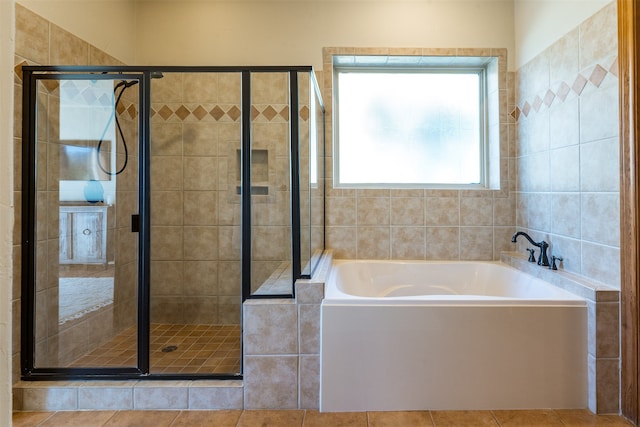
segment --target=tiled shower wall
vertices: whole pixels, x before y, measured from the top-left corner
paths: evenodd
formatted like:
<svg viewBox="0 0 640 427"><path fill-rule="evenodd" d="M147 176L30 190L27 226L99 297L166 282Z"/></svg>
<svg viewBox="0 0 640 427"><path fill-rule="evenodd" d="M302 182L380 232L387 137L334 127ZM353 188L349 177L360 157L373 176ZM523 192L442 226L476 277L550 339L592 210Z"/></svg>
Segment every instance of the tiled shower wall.
<svg viewBox="0 0 640 427"><path fill-rule="evenodd" d="M13 239L13 280L12 301L13 323L12 353L13 367L12 372L14 381L19 379L20 359L21 267L21 247L22 133L22 81L21 66L26 65L60 64L71 65L122 65L119 61L16 3L15 70L14 113L14 186L15 220ZM46 283L46 277L57 278L57 259L58 255L57 236L57 221L52 220L50 225L46 217L47 209L57 212L57 203L47 206L39 206L38 213L45 213L45 217L39 217L39 224L49 224L49 232L43 234L39 240L39 259L49 258L50 269L45 264L39 274L39 283ZM60 342L60 346L74 345L74 342L62 342L67 338L73 341L74 337L86 338L83 333L67 328L66 337L57 334L57 309L51 311L47 309L39 312L50 330L40 336L54 337ZM55 289L41 289L40 307L44 307L46 297L55 298ZM45 153L38 159L42 164L46 163ZM49 187L43 182L40 187L44 193ZM92 326L75 324L85 331ZM101 318L100 328L104 329L106 322ZM46 141L42 141L42 147L46 147ZM118 299L118 289L114 298ZM123 242L123 246L132 246ZM45 122L41 126L49 126ZM44 232L48 228L41 227Z"/></svg>
<svg viewBox="0 0 640 427"><path fill-rule="evenodd" d="M617 25L616 2L612 2L566 35L518 70L517 85L517 108L509 112L517 119L518 137L517 153L518 179L517 226L529 232L536 239L544 239L551 243L551 253L563 257L562 268L617 288L620 286L619 175ZM524 242L518 248L524 250Z"/></svg>
<svg viewBox="0 0 640 427"><path fill-rule="evenodd" d="M288 268L291 264L291 244L290 163L289 124L291 112L289 106L289 82L288 73L251 73L252 119L251 139L252 143L252 187L261 186L269 194L254 194L252 188L252 238L251 247L252 257L251 288L254 292L278 269Z"/></svg>
<svg viewBox="0 0 640 427"><path fill-rule="evenodd" d="M362 259L468 260L498 260L501 252L515 249L510 239L515 230L515 119L506 113L515 107L515 95L514 74L506 71L506 49L480 49L324 48L324 86L323 95L327 112L326 121L327 131L326 156L327 168L326 207L326 247L333 250L335 258ZM500 161L500 190L354 189L334 188L331 173L333 161L332 146L332 103L333 83L330 72L333 68L332 59L333 55L365 55L488 56L498 57L497 87L489 87L489 97L497 97L499 109L489 110L489 147L492 159Z"/></svg>
<svg viewBox="0 0 640 427"><path fill-rule="evenodd" d="M151 182L152 224L151 247L151 317L153 322L168 323L203 323L236 324L240 323L241 245L240 147L241 131L241 73L165 73L163 78L152 80ZM251 115L252 151L252 292L256 290L276 272L290 270L291 250L290 190L289 85L288 73L261 73L251 74L252 100ZM301 140L308 140L309 109L308 104L308 78L301 77Z"/></svg>
<svg viewBox="0 0 640 427"><path fill-rule="evenodd" d="M164 78L152 80L151 179L151 322L195 324L239 324L240 318L240 201L235 192L235 179L229 180L229 163L236 161L235 151L240 145L240 74L199 74L165 73Z"/></svg>
<svg viewBox="0 0 640 427"><path fill-rule="evenodd" d="M124 105L138 105L138 95L137 86L133 86L133 90L125 91L120 105L116 112L119 118L125 141L117 133L116 152L116 171L123 171L119 174L112 177L116 182L115 203L109 206L108 215L111 215L108 222L107 249L107 259L114 262L114 299L112 319L107 317L102 325L113 325L113 330L97 344L101 344L128 328L136 324L138 310L137 306L138 260L138 233L131 233L131 215L138 212L138 148L136 143L138 136L138 117L137 110L133 108L123 109ZM125 154L124 142L127 142L127 153ZM126 163L126 168L122 169Z"/></svg>

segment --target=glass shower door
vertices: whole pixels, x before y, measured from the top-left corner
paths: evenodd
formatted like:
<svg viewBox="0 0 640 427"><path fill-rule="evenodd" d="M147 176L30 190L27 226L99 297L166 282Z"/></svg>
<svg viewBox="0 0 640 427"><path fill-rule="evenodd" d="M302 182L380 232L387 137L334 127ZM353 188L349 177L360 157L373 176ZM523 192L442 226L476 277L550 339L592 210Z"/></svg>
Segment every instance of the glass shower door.
<svg viewBox="0 0 640 427"><path fill-rule="evenodd" d="M30 190L34 203L27 215L33 215L32 250L35 273L33 279L33 368L131 368L137 368L138 272L138 234L132 231L132 217L138 213L138 118L139 75L40 75L36 84L35 133L31 150L35 166Z"/></svg>

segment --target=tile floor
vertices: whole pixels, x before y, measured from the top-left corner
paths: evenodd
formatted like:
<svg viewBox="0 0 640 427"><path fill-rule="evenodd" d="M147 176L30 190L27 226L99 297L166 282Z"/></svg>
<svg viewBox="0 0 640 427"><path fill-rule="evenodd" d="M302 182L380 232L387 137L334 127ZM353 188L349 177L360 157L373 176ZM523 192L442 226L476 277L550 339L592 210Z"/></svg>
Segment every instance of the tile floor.
<svg viewBox="0 0 640 427"><path fill-rule="evenodd" d="M152 373L202 373L231 374L240 372L241 340L241 325L196 325L152 324L150 342L150 365ZM135 366L137 354L137 341L135 328L131 327L111 340L70 364L71 367L94 367Z"/></svg>
<svg viewBox="0 0 640 427"><path fill-rule="evenodd" d="M182 426L251 427L255 426L268 427L316 427L320 426L341 427L442 427L483 426L506 427L516 426L525 427L571 426L575 427L598 426L616 427L633 425L619 416L596 416L585 410L463 411L364 412L352 413L320 413L314 410L285 410L279 411L238 410L234 411L101 411L79 412L14 412L13 417L13 427L49 426L82 427L104 426L115 427L129 426L134 427L173 427Z"/></svg>

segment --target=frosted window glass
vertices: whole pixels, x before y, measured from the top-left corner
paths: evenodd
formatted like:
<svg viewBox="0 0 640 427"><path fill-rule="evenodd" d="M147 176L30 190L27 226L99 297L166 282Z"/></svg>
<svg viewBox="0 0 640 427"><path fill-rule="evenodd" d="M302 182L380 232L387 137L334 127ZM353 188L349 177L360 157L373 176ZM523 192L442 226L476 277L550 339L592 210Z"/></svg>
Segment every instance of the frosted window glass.
<svg viewBox="0 0 640 427"><path fill-rule="evenodd" d="M477 184L481 182L481 128L480 77L479 73L397 72L339 72L338 77L338 136L339 184Z"/></svg>

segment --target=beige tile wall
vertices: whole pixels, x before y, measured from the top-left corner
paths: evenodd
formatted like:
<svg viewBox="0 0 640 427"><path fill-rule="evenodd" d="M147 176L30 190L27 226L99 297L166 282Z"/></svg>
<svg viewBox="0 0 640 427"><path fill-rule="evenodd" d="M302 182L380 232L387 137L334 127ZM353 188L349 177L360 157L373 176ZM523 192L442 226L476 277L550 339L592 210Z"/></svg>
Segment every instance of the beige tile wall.
<svg viewBox="0 0 640 427"><path fill-rule="evenodd" d="M249 299L244 302L243 328L244 332L243 363L244 409L302 408L316 409L319 407L320 389L320 305L324 296L324 284L331 268L332 258L330 251L326 251L323 256L312 278L296 281L296 299Z"/></svg>
<svg viewBox="0 0 640 427"><path fill-rule="evenodd" d="M121 136L117 133L116 150L116 167L114 172L122 170L120 174L112 177L116 182L115 206L110 206L109 210L110 218L107 243L108 261L113 260L115 264L114 285L113 325L115 329L108 339L137 323L137 312L138 294L137 290L138 276L138 233L131 233L131 215L139 212L138 205L138 115L137 107L138 101L137 85L124 92L120 107L117 111L121 126L127 145L127 154L125 159L125 150ZM126 167L122 169L126 161Z"/></svg>
<svg viewBox="0 0 640 427"><path fill-rule="evenodd" d="M326 149L327 174L326 201L326 247L334 251L335 258L368 259L465 260L498 260L501 251L513 249L509 238L515 230L515 119L506 113L515 107L514 75L506 71L506 49L441 49L361 48L324 48L323 95L327 112L326 119L327 138ZM491 87L489 96L498 98L498 109L489 110L489 156L500 164L500 177L494 176L490 179L500 182L499 190L347 189L334 188L331 173L333 165L332 116L332 57L339 54L365 55L369 54L396 55L475 56L498 56L498 66L488 72L497 74L498 87Z"/></svg>
<svg viewBox="0 0 640 427"><path fill-rule="evenodd" d="M617 25L616 2L611 2L517 71L517 107L510 112L517 118L517 226L531 234L534 239L550 241L550 252L563 258L560 268L616 289L620 288L619 174ZM619 406L619 303L588 300L590 333L589 351L589 408L600 413L617 413ZM518 243L518 251L523 252L527 242Z"/></svg>
<svg viewBox="0 0 640 427"><path fill-rule="evenodd" d="M544 239L551 243L551 252L563 258L562 268L618 288L620 280L619 263L619 173L617 43L617 27L616 4L612 2L519 69L517 75L517 105L513 115L517 117L518 142L517 147L517 227L526 230L536 239ZM517 246L520 251L525 250L523 242Z"/></svg>
<svg viewBox="0 0 640 427"><path fill-rule="evenodd" d="M152 80L152 131L151 198L152 208L151 265L152 321L186 323L240 323L240 257L240 150L241 129L240 114L240 73L165 73L165 78ZM283 265L291 262L289 95L289 73L253 73L251 77L252 93L252 186L265 190L267 194L254 194L252 198L252 291L256 290ZM308 102L301 104L302 140L308 140ZM300 80L301 99L308 99L308 79ZM303 196L309 198L308 187Z"/></svg>
<svg viewBox="0 0 640 427"><path fill-rule="evenodd" d="M163 79L152 79L151 185L151 322L196 324L240 323L240 200L236 193L235 169L236 151L240 145L240 73L165 73Z"/></svg>

